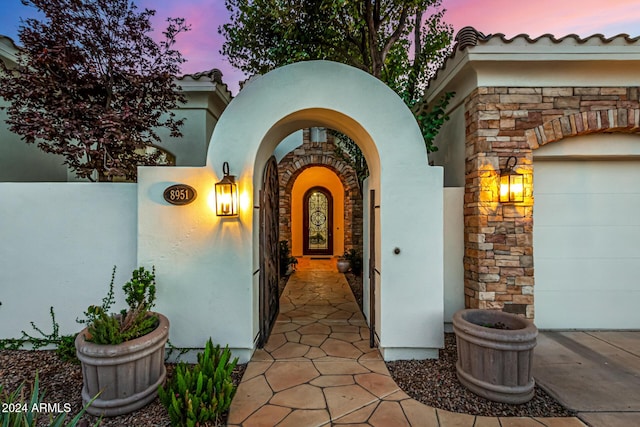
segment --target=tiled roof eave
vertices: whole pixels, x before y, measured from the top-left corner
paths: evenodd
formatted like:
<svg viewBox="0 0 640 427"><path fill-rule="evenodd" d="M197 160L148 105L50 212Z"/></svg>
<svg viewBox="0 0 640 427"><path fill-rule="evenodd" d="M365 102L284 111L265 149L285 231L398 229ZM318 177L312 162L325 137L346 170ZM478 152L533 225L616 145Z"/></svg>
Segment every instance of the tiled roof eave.
<svg viewBox="0 0 640 427"><path fill-rule="evenodd" d="M631 61L635 61L640 60L640 51L635 51L631 52L625 51L605 50L585 52L551 52L545 51L521 52L504 52L491 50L489 51L470 51L466 57L468 62L478 62L482 61L489 62L505 61L518 62L543 62L556 61L560 62L575 61L614 61L618 60Z"/></svg>
<svg viewBox="0 0 640 427"><path fill-rule="evenodd" d="M223 73L218 69L215 68L211 70L188 74L185 74L176 78L176 83L185 91L208 91L217 92L224 98L230 100L232 95L227 86L222 79Z"/></svg>
<svg viewBox="0 0 640 427"><path fill-rule="evenodd" d="M525 33L509 38L500 33L489 35L485 35L471 27L465 27L456 34L456 43L450 55L428 83L427 95L438 93L446 84L453 74L457 73L461 67L470 62L489 61L527 61L531 62L564 61L597 61L608 60L617 61L621 60L634 61L640 59L640 36L632 37L627 34L622 34L611 37L606 37L601 34L596 34L583 38L577 35L573 34L558 38L550 34L546 34L533 38Z"/></svg>
<svg viewBox="0 0 640 427"><path fill-rule="evenodd" d="M574 42L581 45L597 43L601 45L607 45L618 42L622 40L626 43L633 44L640 40L640 36L632 37L627 34L619 34L611 37L607 37L602 34L594 34L583 38L576 34L571 34L558 38L553 35L548 33L534 38L527 34L519 34L509 39L505 34L497 33L479 39L477 44L487 44L499 40L499 44L510 44L519 40L523 40L530 44L537 44L541 42L549 42L555 44L561 44L569 42Z"/></svg>
<svg viewBox="0 0 640 427"><path fill-rule="evenodd" d="M14 63L17 63L17 56L18 48L13 39L4 35L0 35L0 56L4 57Z"/></svg>

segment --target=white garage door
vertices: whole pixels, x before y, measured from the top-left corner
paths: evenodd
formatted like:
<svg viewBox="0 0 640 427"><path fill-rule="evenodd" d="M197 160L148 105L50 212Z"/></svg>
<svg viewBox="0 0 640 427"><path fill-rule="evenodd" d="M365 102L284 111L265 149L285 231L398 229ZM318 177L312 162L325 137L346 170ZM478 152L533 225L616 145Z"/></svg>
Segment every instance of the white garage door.
<svg viewBox="0 0 640 427"><path fill-rule="evenodd" d="M640 160L560 160L550 157L545 159L534 158L534 251L536 323L540 328L615 329L640 329Z"/></svg>

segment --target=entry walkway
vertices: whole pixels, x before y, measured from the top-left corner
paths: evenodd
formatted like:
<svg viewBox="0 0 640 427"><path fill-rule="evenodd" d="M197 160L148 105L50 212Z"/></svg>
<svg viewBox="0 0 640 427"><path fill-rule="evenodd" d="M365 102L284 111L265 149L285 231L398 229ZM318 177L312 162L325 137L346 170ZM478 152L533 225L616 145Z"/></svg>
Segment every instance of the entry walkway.
<svg viewBox="0 0 640 427"><path fill-rule="evenodd" d="M391 377L377 349L369 349L369 330L343 274L337 273L330 261L304 261L291 277L280 300L280 313L273 331L264 349L256 351L246 370L230 409L228 425L247 427L277 427L352 426L395 427L406 426L435 427L543 427L576 427L585 425L575 418L511 418L479 417L440 410L419 403L400 390Z"/></svg>

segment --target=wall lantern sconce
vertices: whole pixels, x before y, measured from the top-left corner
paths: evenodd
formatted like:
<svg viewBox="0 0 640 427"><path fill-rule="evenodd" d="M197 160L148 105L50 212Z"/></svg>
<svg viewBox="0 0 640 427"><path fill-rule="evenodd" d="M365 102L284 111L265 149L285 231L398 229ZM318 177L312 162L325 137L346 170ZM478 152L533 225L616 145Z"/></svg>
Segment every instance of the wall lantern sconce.
<svg viewBox="0 0 640 427"><path fill-rule="evenodd" d="M523 175L513 171L513 169L517 163L517 159L514 155L508 158L508 159L504 170L501 171L500 176L500 186L499 201L502 203L516 203L524 201L524 177Z"/></svg>
<svg viewBox="0 0 640 427"><path fill-rule="evenodd" d="M238 215L238 199L237 186L235 182L235 176L229 174L229 164L226 162L223 163L223 170L224 176L222 180L215 184L215 193L216 215L223 217L232 217Z"/></svg>

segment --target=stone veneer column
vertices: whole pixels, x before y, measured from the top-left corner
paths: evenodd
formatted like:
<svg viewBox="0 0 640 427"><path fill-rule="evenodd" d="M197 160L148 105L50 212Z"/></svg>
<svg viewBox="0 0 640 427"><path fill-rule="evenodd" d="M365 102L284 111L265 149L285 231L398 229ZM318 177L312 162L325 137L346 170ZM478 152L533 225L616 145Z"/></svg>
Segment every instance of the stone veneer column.
<svg viewBox="0 0 640 427"><path fill-rule="evenodd" d="M465 101L466 157L464 210L465 244L464 268L465 272L465 307L470 308L497 309L534 318L533 214L533 150L542 145L571 136L600 132L639 132L640 117L637 87L567 87L533 88L482 87L473 91ZM516 171L524 175L525 195L524 203L502 204L498 202L498 178L510 155L518 159Z"/></svg>

